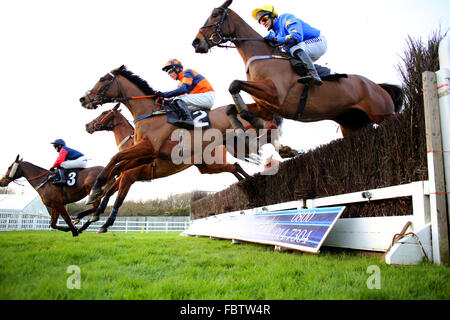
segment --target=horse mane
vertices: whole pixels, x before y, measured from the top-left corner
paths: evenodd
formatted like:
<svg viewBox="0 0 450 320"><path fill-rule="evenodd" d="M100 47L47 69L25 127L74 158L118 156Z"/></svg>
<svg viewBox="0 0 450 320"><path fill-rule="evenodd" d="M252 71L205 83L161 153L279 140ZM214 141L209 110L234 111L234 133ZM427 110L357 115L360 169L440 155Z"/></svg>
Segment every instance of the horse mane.
<svg viewBox="0 0 450 320"><path fill-rule="evenodd" d="M37 169L45 171L49 171L50 170L41 167L30 162L22 160L19 161L22 163L28 165Z"/></svg>
<svg viewBox="0 0 450 320"><path fill-rule="evenodd" d="M128 70L127 70L125 66L123 66L118 70L118 74L124 77L134 84L141 90L143 91L145 95L153 95L155 94L155 90L143 79L139 76Z"/></svg>

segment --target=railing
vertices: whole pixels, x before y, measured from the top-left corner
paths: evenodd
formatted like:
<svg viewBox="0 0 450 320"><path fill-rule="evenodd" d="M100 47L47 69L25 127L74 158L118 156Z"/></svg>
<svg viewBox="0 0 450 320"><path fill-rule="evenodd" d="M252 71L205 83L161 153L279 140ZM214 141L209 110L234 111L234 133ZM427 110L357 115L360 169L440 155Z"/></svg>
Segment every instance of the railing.
<svg viewBox="0 0 450 320"><path fill-rule="evenodd" d="M190 221L136 221L134 217L118 217L113 226L108 228L109 231L128 232L134 231L141 232L148 232L157 231L161 232L178 231L184 231L190 227ZM50 227L50 217L46 216L26 214L20 214L0 213L0 231L25 230L55 230ZM96 231L103 225L107 218L101 218L98 222L92 223L86 231ZM81 221L76 227L81 227L89 218L81 219ZM64 220L60 218L58 221L58 225L65 226L66 224Z"/></svg>

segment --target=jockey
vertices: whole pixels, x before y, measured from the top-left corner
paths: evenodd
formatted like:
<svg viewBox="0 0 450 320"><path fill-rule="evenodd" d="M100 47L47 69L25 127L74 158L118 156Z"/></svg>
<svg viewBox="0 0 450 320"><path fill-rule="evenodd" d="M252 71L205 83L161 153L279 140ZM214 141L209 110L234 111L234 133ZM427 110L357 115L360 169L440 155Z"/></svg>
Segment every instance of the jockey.
<svg viewBox="0 0 450 320"><path fill-rule="evenodd" d="M57 139L51 143L59 154L55 162L50 170L57 168L59 175L59 180L56 180L52 183L57 184L66 184L66 178L64 173L64 169L83 168L87 168L87 160L85 156L80 152L70 148L66 146L65 141L61 139Z"/></svg>
<svg viewBox="0 0 450 320"><path fill-rule="evenodd" d="M199 109L210 110L214 104L215 97L215 93L211 85L206 78L197 72L191 69L187 69L183 71L183 66L179 60L175 59L170 59L162 69L163 71L168 72L169 76L174 80L179 81L179 85L177 89L167 92L157 92L157 95L164 98L176 97L172 105L181 113L181 121L174 123L186 127L193 128L193 120L188 109L194 111Z"/></svg>
<svg viewBox="0 0 450 320"><path fill-rule="evenodd" d="M289 52L292 56L300 60L306 67L308 71L308 76L301 79L303 84L308 82L319 86L323 82L318 74L313 62L317 61L327 50L327 41L325 37L321 35L321 32L293 15L288 13L279 16L275 9L272 5L265 5L261 7L254 9L252 13L253 17L268 30L270 30L269 34L264 39L269 42L282 43L289 41L283 45L284 50Z"/></svg>

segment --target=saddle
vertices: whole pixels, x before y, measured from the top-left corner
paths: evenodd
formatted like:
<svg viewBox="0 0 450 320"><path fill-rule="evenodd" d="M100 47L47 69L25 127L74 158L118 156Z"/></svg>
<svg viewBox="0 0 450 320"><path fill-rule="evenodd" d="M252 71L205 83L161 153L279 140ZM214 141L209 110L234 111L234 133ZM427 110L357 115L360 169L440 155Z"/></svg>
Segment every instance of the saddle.
<svg viewBox="0 0 450 320"><path fill-rule="evenodd" d="M194 127L203 129L204 128L210 128L211 126L211 122L209 116L209 111L203 110L194 110L196 111L189 110L194 123ZM169 104L167 108L167 122L178 127L183 128L180 126L176 125L176 122L181 119L180 118L179 114L173 109L172 109Z"/></svg>
<svg viewBox="0 0 450 320"><path fill-rule="evenodd" d="M319 75L323 81L336 81L342 78L348 78L348 74L332 74L330 69L327 67L322 66L317 64L314 64L315 67ZM308 71L305 66L300 60L295 58L291 56L289 60L294 71L300 76L306 76Z"/></svg>
<svg viewBox="0 0 450 320"><path fill-rule="evenodd" d="M314 65L320 77L324 81L337 81L343 78L348 78L348 74L339 74L331 73L331 69L314 63ZM307 75L308 71L305 66L300 60L290 56L289 62L290 61L292 67L295 72L302 77ZM305 84L302 94L300 98L299 104L296 115L296 120L300 117L306 105L310 84Z"/></svg>
<svg viewBox="0 0 450 320"><path fill-rule="evenodd" d="M60 178L65 181L67 181L66 182L62 184L58 183L57 185L62 186L67 186L72 187L76 185L77 184L78 174L81 169L82 171L82 168L76 168L72 169L68 169L60 170L52 172L52 174L49 178L49 182L50 181L54 184L55 184L55 180L59 178L59 174L58 171L63 173L62 174L65 176Z"/></svg>

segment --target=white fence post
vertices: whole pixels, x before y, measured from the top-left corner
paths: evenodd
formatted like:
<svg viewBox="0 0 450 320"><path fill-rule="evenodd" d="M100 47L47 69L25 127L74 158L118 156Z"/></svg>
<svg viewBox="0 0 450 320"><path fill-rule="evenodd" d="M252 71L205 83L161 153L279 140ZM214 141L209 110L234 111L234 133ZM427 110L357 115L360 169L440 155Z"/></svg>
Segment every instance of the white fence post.
<svg viewBox="0 0 450 320"><path fill-rule="evenodd" d="M440 120L442 136L442 147L444 162L444 171L446 183L448 220L450 223L450 125L449 127L450 121L450 34L448 33L441 41L439 47L439 58L440 70L436 72L437 79L438 99L440 114Z"/></svg>
<svg viewBox="0 0 450 320"><path fill-rule="evenodd" d="M440 114L438 99L436 73L427 71L422 73L423 87L424 109L426 130L427 160L430 195L430 214L432 229L433 259L434 263L448 265L450 260L449 251L448 229L446 195L445 189L442 141Z"/></svg>

